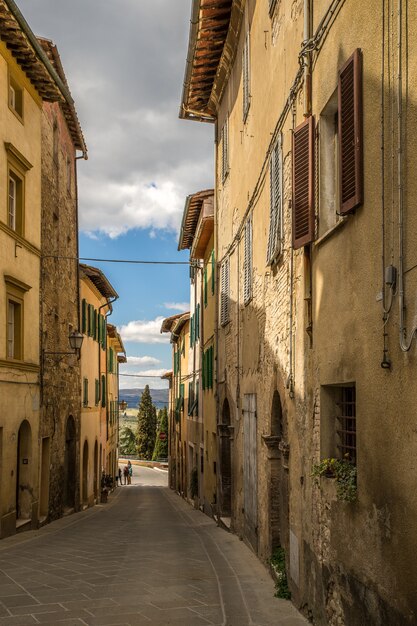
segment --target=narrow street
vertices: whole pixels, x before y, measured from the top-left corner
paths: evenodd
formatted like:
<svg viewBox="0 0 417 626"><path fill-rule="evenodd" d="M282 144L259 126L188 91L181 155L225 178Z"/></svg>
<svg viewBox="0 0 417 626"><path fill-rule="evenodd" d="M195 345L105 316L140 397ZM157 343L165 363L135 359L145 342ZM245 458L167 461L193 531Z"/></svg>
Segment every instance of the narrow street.
<svg viewBox="0 0 417 626"><path fill-rule="evenodd" d="M134 467L133 485L119 487L107 503L59 520L37 531L28 532L3 540L0 545L0 623L24 626L31 624L52 624L104 626L153 625L197 626L206 624L236 626L301 626L307 623L289 602L274 597L274 584L265 568L244 544L237 537L222 530L207 516L193 509L166 487L166 473L156 470Z"/></svg>

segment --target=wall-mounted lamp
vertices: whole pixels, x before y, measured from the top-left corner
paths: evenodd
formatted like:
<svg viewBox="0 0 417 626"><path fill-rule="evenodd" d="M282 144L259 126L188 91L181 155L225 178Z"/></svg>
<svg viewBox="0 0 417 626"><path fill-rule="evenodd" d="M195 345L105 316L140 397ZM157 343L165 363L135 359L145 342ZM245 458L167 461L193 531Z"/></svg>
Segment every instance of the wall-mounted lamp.
<svg viewBox="0 0 417 626"><path fill-rule="evenodd" d="M43 351L43 355L62 355L60 356L70 355L78 353L78 359L80 359L80 353L84 337L83 334L78 331L74 331L69 334L68 340L69 339L70 346L73 351L71 352L55 352Z"/></svg>

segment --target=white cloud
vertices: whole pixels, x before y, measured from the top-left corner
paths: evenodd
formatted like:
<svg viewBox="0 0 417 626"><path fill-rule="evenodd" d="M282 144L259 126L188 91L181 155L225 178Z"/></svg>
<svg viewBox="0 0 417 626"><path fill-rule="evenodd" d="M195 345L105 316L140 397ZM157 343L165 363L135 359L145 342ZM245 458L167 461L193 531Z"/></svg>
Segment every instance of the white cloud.
<svg viewBox="0 0 417 626"><path fill-rule="evenodd" d="M182 312L188 312L190 308L190 304L187 302L165 302L164 305L165 308L170 310L174 310Z"/></svg>
<svg viewBox="0 0 417 626"><path fill-rule="evenodd" d="M141 320L131 321L127 324L120 327L120 334L124 342L130 342L150 344L156 344L169 343L170 339L169 334L160 332L162 323L165 318L163 316L159 316L153 320Z"/></svg>
<svg viewBox="0 0 417 626"><path fill-rule="evenodd" d="M135 357L137 356L127 356L127 366L137 365L141 366L150 365L157 365L161 363L161 361L155 357L149 356Z"/></svg>

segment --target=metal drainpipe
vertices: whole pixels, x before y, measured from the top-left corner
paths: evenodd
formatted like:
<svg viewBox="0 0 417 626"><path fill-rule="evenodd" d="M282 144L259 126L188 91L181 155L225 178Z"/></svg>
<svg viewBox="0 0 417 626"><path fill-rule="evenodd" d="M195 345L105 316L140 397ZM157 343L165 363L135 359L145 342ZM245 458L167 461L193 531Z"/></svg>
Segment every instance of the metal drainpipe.
<svg viewBox="0 0 417 626"><path fill-rule="evenodd" d="M311 115L312 107L312 87L311 64L311 52L306 52L304 58L304 116L307 117ZM304 0L304 42L305 44L310 41L311 35L311 0Z"/></svg>

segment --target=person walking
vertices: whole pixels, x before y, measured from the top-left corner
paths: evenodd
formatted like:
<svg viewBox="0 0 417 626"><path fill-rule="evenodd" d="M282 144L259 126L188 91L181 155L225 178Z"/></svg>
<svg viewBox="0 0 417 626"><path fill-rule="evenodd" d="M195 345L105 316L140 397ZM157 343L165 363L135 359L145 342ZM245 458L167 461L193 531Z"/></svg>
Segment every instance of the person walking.
<svg viewBox="0 0 417 626"><path fill-rule="evenodd" d="M132 465L129 459L128 461L128 482L129 486L131 483L131 479L133 474L133 470Z"/></svg>
<svg viewBox="0 0 417 626"><path fill-rule="evenodd" d="M122 471L120 467L119 466L118 471L119 484L122 485Z"/></svg>
<svg viewBox="0 0 417 626"><path fill-rule="evenodd" d="M126 465L123 470L124 484L125 486L128 482L128 477L129 471L128 473L128 468Z"/></svg>

